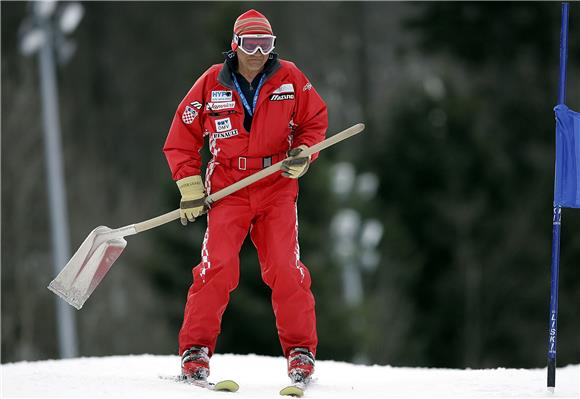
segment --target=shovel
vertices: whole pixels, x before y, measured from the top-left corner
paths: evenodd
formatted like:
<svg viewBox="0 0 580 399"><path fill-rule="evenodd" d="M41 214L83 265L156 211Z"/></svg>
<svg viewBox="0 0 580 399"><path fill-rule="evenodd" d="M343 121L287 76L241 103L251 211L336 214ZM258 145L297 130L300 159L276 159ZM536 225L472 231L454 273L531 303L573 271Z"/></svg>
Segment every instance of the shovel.
<svg viewBox="0 0 580 399"><path fill-rule="evenodd" d="M176 210L142 222L115 229L100 225L91 232L55 279L49 284L48 288L78 310L80 309L108 272L110 268L126 247L127 242L124 238L162 225L180 218L180 209ZM229 186L206 197L205 202L207 206L255 182L281 170L282 160ZM359 123L303 151L300 155L309 156L363 131L365 126Z"/></svg>

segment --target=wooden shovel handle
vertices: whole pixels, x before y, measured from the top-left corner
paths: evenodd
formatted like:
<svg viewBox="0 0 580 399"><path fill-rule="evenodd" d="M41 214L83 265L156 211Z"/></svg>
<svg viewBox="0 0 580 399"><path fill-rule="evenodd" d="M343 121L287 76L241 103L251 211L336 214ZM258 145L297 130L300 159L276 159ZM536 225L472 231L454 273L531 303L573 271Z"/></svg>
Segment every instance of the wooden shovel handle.
<svg viewBox="0 0 580 399"><path fill-rule="evenodd" d="M145 221L135 224L135 229L136 233L140 233L147 230L157 227L180 218L180 209L175 209L175 210Z"/></svg>
<svg viewBox="0 0 580 399"><path fill-rule="evenodd" d="M239 190L280 170L283 160L249 176L215 193L209 195L206 199L206 203L209 205ZM332 136L323 141L304 150L300 155L309 156L363 131L365 127L364 123L359 123ZM180 218L180 210L177 209L170 212L134 225L135 232L139 233L159 226Z"/></svg>
<svg viewBox="0 0 580 399"><path fill-rule="evenodd" d="M281 166L284 160L259 171L207 197L206 202L210 204L219 200L249 185L274 173L281 170ZM364 130L364 124L360 123L340 132L313 146L304 150L300 155L309 156L324 149L350 137Z"/></svg>

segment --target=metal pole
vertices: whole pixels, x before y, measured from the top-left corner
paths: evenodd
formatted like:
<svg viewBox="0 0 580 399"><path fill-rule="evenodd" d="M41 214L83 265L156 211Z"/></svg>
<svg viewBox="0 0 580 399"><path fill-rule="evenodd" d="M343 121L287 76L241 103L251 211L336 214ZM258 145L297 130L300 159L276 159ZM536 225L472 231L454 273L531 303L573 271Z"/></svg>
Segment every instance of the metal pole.
<svg viewBox="0 0 580 399"><path fill-rule="evenodd" d="M558 299L559 259L560 255L560 238L562 214L562 210L560 205L554 204L553 211L553 234L552 239L551 274L550 308L549 313L548 341L547 386L549 391L553 392L555 388L557 333ZM560 43L560 73L558 97L558 104L565 104L566 90L566 77L568 30L569 6L569 2L562 2L562 9Z"/></svg>
<svg viewBox="0 0 580 399"><path fill-rule="evenodd" d="M54 55L54 41L53 32L50 20L37 14L38 21L45 34L45 41L40 49L39 68L41 88L45 145L45 154L47 173L47 185L49 197L49 204L51 228L51 236L53 252L53 271L55 275L59 273L62 266L66 264L70 256L68 221L64 177L58 101ZM57 310L59 353L61 358L77 357L78 353L74 310L58 297L55 297Z"/></svg>
<svg viewBox="0 0 580 399"><path fill-rule="evenodd" d="M558 104L565 104L566 94L566 71L567 61L568 39L568 31L569 9L569 2L562 2L562 18L561 23L560 46L560 77L559 81Z"/></svg>
<svg viewBox="0 0 580 399"><path fill-rule="evenodd" d="M555 206L553 210L553 230L552 247L551 270L551 290L550 301L549 324L548 333L549 337L548 342L548 346L547 383L548 390L553 392L555 387L556 359L557 320L558 312L558 288L559 266L560 244L561 216L561 206Z"/></svg>

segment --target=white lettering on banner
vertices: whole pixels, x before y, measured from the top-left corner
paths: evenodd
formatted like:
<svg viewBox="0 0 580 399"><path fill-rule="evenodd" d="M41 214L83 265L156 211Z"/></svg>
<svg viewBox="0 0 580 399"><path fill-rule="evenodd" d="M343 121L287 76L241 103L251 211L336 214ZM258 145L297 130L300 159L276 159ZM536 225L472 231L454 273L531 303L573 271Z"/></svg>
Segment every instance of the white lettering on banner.
<svg viewBox="0 0 580 399"><path fill-rule="evenodd" d="M238 135L238 130L236 129L234 129L229 131L217 133L213 133L212 136L213 139L223 139L232 137Z"/></svg>
<svg viewBox="0 0 580 399"><path fill-rule="evenodd" d="M293 84L289 83L284 83L286 84L283 84L273 92L273 94L290 93L294 93L294 89Z"/></svg>
<svg viewBox="0 0 580 399"><path fill-rule="evenodd" d="M214 102L222 102L231 101L232 99L232 91L212 91L211 94L211 101Z"/></svg>
<svg viewBox="0 0 580 399"><path fill-rule="evenodd" d="M216 127L217 132L221 132L232 129L230 118L223 118L225 119L220 119L215 121Z"/></svg>
<svg viewBox="0 0 580 399"><path fill-rule="evenodd" d="M271 101L294 100L294 94L281 94L283 95L277 94L272 94L272 95L270 98Z"/></svg>
<svg viewBox="0 0 580 399"><path fill-rule="evenodd" d="M312 84L309 82L303 87L303 91L306 91L311 89L312 88Z"/></svg>
<svg viewBox="0 0 580 399"><path fill-rule="evenodd" d="M235 101L231 101L227 102L211 102L206 105L206 110L211 111L216 111L228 109L231 109L235 107Z"/></svg>

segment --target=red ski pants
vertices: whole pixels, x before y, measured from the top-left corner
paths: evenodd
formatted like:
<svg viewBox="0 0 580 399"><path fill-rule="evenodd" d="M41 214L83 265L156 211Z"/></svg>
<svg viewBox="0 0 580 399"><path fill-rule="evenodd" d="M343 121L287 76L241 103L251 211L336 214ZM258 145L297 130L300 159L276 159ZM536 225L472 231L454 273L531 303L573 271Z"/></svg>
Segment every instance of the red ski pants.
<svg viewBox="0 0 580 399"><path fill-rule="evenodd" d="M184 319L179 335L179 354L193 346L206 346L213 355L219 333L222 316L229 301L230 293L237 287L239 280L239 252L248 232L257 250L262 279L272 290L271 299L280 341L285 357L293 347L305 347L315 354L317 341L314 297L310 289L311 281L308 269L299 259L298 231L296 208L298 186L296 181L274 174L213 204L207 215L208 226L203 240L201 261L193 270L193 283L189 289L184 314ZM209 164L206 181L207 191L214 192L256 171L242 171Z"/></svg>

